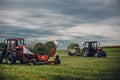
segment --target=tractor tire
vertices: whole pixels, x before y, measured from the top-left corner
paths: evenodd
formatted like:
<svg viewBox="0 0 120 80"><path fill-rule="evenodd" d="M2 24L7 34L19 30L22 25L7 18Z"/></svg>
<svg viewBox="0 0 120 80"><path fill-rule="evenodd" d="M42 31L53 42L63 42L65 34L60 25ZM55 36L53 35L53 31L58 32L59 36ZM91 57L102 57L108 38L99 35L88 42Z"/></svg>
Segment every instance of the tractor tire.
<svg viewBox="0 0 120 80"><path fill-rule="evenodd" d="M32 60L29 62L31 66L36 65L36 61L34 60Z"/></svg>
<svg viewBox="0 0 120 80"><path fill-rule="evenodd" d="M0 56L0 65L2 63L3 59L2 53Z"/></svg>
<svg viewBox="0 0 120 80"><path fill-rule="evenodd" d="M11 51L7 51L6 54L5 58L8 65L9 64L15 64L16 62L16 53Z"/></svg>
<svg viewBox="0 0 120 80"><path fill-rule="evenodd" d="M2 62L2 58L0 54L0 65Z"/></svg>
<svg viewBox="0 0 120 80"><path fill-rule="evenodd" d="M99 57L98 53L96 53L95 52L94 57L98 58L96 57Z"/></svg>
<svg viewBox="0 0 120 80"><path fill-rule="evenodd" d="M72 56L71 52L68 52L68 56Z"/></svg>
<svg viewBox="0 0 120 80"><path fill-rule="evenodd" d="M89 56L88 55L88 51L85 51L84 54L85 57Z"/></svg>
<svg viewBox="0 0 120 80"><path fill-rule="evenodd" d="M82 52L82 56L87 57L89 53L88 49L83 49Z"/></svg>
<svg viewBox="0 0 120 80"><path fill-rule="evenodd" d="M106 55L105 51L102 50L100 51L101 57L106 57Z"/></svg>

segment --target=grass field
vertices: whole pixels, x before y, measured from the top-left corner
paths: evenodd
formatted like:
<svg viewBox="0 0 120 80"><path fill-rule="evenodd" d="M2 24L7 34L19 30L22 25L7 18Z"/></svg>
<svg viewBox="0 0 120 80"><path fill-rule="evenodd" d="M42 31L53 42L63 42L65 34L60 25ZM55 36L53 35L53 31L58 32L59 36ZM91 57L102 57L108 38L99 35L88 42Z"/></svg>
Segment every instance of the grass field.
<svg viewBox="0 0 120 80"><path fill-rule="evenodd" d="M73 57L67 56L67 51L57 51L57 55L58 54L60 55L61 63L60 65L38 65L34 66L26 65L16 64L14 65L0 64L0 80L120 80L120 49L106 49L107 55L107 57L105 58L100 58L88 57L72 56ZM54 58L54 57L50 59L53 60Z"/></svg>

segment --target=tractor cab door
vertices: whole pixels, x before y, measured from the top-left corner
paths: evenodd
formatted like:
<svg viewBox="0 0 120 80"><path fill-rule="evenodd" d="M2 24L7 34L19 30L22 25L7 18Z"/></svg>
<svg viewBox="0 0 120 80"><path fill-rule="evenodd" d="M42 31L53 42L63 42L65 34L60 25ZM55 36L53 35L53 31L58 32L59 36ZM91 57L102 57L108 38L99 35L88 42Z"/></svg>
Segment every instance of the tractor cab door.
<svg viewBox="0 0 120 80"><path fill-rule="evenodd" d="M24 40L17 40L15 41L16 45L17 46L23 46L24 44Z"/></svg>
<svg viewBox="0 0 120 80"><path fill-rule="evenodd" d="M15 47L15 41L11 40L7 40L7 49L14 49Z"/></svg>

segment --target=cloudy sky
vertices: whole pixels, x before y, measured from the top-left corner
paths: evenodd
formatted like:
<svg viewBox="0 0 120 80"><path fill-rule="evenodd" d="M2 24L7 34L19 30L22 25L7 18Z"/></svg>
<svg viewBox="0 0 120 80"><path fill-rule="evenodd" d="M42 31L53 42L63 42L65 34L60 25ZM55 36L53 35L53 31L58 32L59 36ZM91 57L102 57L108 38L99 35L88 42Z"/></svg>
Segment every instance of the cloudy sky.
<svg viewBox="0 0 120 80"><path fill-rule="evenodd" d="M0 0L0 41L1 41L6 38L22 37L26 39L29 43L30 42L36 39L39 40L64 40L75 41L80 43L85 41L88 40L96 40L100 41L105 45L119 45L120 43L120 0Z"/></svg>

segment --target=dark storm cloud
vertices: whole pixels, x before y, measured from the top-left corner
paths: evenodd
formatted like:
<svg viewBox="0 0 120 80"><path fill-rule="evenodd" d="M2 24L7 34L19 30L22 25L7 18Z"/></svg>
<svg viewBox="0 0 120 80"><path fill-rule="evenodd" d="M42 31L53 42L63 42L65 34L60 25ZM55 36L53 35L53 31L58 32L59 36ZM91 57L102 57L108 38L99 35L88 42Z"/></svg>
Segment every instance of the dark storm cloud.
<svg viewBox="0 0 120 80"><path fill-rule="evenodd" d="M109 39L108 35L105 33L105 37L103 34L99 35L91 34L92 33L88 31L91 30L92 30L92 28L86 29L86 35L88 36L79 36L77 35L83 32L72 33L71 31L67 31L67 29L73 30L71 29L72 27L79 26L81 24L87 24L89 26L83 26L85 27L92 26L91 24L95 23L96 25L97 26L92 25L95 27L98 27L98 25L118 27L120 26L120 1L118 0L0 0L0 30L1 32L0 33L1 37L5 38L10 37L21 37L32 38L32 37L36 38L50 36L55 36L59 38L61 36L68 37L68 39L72 39L77 40L75 39L80 39L84 40L89 39L104 40ZM118 29L117 31L119 31L119 28ZM101 31L103 30L98 30ZM112 35L112 30L111 33Z"/></svg>
<svg viewBox="0 0 120 80"><path fill-rule="evenodd" d="M84 37L78 36L74 36L74 40L78 40L81 39L81 41L90 40L94 40L99 41L99 40L103 41L101 40L111 39L109 37L105 37L100 35L91 35L88 34L84 35Z"/></svg>
<svg viewBox="0 0 120 80"><path fill-rule="evenodd" d="M70 20L70 22L72 22L74 24L82 23L86 22L90 23L88 22L97 22L113 16L118 16L120 15L119 4L120 3L119 0L109 0L105 1L103 0L99 1L95 0L90 1L86 0L58 0L60 1L52 0L33 0L35 1L31 0L20 0L22 1L18 0L17 1L15 0L4 0L6 1L1 1L2 3L1 7L5 8L6 9L18 10L22 10L23 12L26 11L24 12L28 11L32 11L30 13L33 15L27 17L41 18L42 17L48 17L51 15L44 15L48 12L44 13L44 11L42 14L38 12L35 11L38 10L43 9L52 11L52 12L57 14L58 13L62 15L68 15L74 18L72 19L74 20ZM2 5L5 4L6 4L6 6ZM67 20L69 20L68 18Z"/></svg>
<svg viewBox="0 0 120 80"><path fill-rule="evenodd" d="M97 20L102 20L109 17L116 15L116 16L120 14L119 7L119 0L106 0L109 2L107 3L106 1L100 0L102 1L92 0L91 2L87 0L58 0L60 1L52 0L33 0L35 1L31 0L20 0L22 1L16 0L18 1L14 0L5 0L4 2L3 0L1 4L6 4L6 6L2 5L1 6L1 7L9 9L22 10L24 11L29 10L33 11L34 15L35 14L34 11L35 10L41 9L45 9L50 10L56 13L60 13L60 14L73 16L78 19L79 22L79 18L81 18L87 20L93 20L93 22ZM32 16L35 17L40 17L44 15L36 15L38 14Z"/></svg>
<svg viewBox="0 0 120 80"><path fill-rule="evenodd" d="M39 29L30 29L26 28L14 27L11 26L7 27L9 26L5 26L1 29L3 30L0 30L0 34L2 38L6 38L15 37L23 37L27 38L32 37L36 38L37 37L52 36L53 35L58 36L61 34L59 34L54 30L52 31L48 29L49 30L44 30L37 28Z"/></svg>

